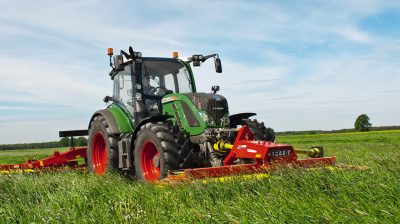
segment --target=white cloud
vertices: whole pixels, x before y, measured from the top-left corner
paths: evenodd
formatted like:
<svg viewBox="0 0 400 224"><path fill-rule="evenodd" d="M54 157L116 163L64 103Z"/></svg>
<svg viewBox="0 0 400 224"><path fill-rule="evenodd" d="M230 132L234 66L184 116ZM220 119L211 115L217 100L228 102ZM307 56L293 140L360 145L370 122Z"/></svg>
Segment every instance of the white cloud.
<svg viewBox="0 0 400 224"><path fill-rule="evenodd" d="M363 43L367 43L371 40L370 36L366 33L359 30L353 27L343 27L337 31L337 33L349 39L350 40Z"/></svg>

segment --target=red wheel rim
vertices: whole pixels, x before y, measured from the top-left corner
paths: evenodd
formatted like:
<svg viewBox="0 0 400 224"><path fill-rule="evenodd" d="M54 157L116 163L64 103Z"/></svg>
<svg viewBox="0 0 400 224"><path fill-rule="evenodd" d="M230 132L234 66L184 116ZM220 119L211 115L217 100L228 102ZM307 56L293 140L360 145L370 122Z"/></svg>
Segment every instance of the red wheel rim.
<svg viewBox="0 0 400 224"><path fill-rule="evenodd" d="M160 178L160 162L159 153L156 147L152 142L148 141L147 140L142 147L141 154L141 165L143 177L148 181L154 181Z"/></svg>
<svg viewBox="0 0 400 224"><path fill-rule="evenodd" d="M98 132L99 133L96 133L94 138L92 142L92 158L93 170L95 174L100 175L104 175L106 172L108 161L108 155L104 137L102 133Z"/></svg>

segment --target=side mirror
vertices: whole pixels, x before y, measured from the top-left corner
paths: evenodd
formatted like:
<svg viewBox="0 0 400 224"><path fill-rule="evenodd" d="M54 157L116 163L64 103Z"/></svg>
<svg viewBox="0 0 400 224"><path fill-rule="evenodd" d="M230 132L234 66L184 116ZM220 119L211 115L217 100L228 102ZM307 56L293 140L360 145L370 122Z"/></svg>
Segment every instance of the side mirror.
<svg viewBox="0 0 400 224"><path fill-rule="evenodd" d="M222 73L222 67L221 60L218 58L214 58L215 68L216 72L218 73Z"/></svg>

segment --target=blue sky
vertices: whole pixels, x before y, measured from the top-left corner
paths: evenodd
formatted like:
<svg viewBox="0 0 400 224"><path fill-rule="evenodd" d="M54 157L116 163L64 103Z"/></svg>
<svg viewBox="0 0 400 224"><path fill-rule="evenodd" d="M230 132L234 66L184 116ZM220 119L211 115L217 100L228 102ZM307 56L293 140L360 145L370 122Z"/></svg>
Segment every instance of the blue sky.
<svg viewBox="0 0 400 224"><path fill-rule="evenodd" d="M37 142L58 139L58 130L85 129L93 112L105 106L101 98L112 93L112 84L107 74L109 70L106 49L113 46L115 50L126 49L131 45L145 56L171 57L173 51L179 51L181 56L196 54L218 53L222 60L224 72L216 75L210 62L194 70L199 91L209 92L212 85L221 85L220 94L228 97L231 113L255 111L257 118L278 131L320 129L325 130L351 128L357 116L362 113L369 114L373 126L400 125L400 1L394 1L231 1L99 1L92 0L74 1L17 1L0 2L0 143Z"/></svg>

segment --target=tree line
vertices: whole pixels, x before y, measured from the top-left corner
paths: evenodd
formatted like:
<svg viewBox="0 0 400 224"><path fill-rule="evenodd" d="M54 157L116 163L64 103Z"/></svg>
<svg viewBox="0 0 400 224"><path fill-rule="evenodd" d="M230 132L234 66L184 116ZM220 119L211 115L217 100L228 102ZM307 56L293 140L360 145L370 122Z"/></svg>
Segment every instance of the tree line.
<svg viewBox="0 0 400 224"><path fill-rule="evenodd" d="M69 137L63 137L58 141L54 141L38 143L30 143L10 144L4 144L0 145L0 150L7 150L28 149L35 149L50 148L69 147L71 144L71 138ZM87 140L84 136L80 137L74 138L74 146L77 147L83 146L87 146Z"/></svg>
<svg viewBox="0 0 400 224"><path fill-rule="evenodd" d="M298 131L290 131L276 132L277 135L293 135L312 134L320 134L339 133L343 133L354 132L359 131L354 128L348 128L350 129L331 130L332 131L316 130ZM400 126L382 126L378 127L372 127L368 130L372 131L376 131L395 130L400 130Z"/></svg>

